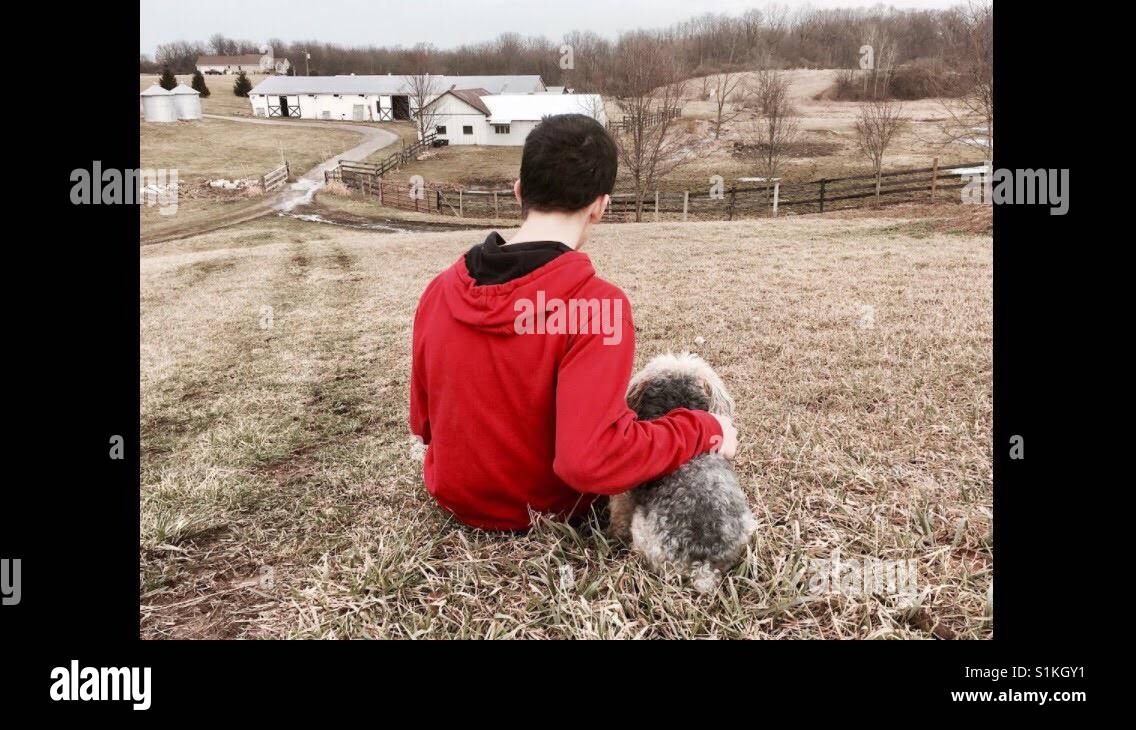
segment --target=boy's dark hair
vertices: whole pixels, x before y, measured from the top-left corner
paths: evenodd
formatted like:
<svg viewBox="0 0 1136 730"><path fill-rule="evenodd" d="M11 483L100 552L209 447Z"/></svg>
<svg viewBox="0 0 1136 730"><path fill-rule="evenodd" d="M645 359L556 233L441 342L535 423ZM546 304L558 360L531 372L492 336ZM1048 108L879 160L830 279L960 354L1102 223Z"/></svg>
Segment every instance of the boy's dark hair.
<svg viewBox="0 0 1136 730"><path fill-rule="evenodd" d="M613 192L618 163L615 143L604 127L591 117L581 114L563 114L545 117L527 136L523 150L520 175L522 210L573 212L588 206L599 196Z"/></svg>

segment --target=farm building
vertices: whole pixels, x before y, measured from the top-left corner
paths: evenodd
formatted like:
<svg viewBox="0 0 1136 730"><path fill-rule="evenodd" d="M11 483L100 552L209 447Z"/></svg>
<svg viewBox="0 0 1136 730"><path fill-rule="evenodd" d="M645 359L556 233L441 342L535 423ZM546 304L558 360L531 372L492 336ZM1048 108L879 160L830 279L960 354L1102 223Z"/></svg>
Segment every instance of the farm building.
<svg viewBox="0 0 1136 730"><path fill-rule="evenodd" d="M286 74L292 65L287 59L275 59L271 48L265 46L260 53L233 55L203 55L198 58L196 66L199 71L204 74L235 74L241 71L253 74Z"/></svg>
<svg viewBox="0 0 1136 730"><path fill-rule="evenodd" d="M162 88L159 84L155 84L140 93L142 112L146 122L174 122L178 119L174 92Z"/></svg>
<svg viewBox="0 0 1136 730"><path fill-rule="evenodd" d="M410 119L414 105L410 81L407 77L390 75L338 75L334 76L276 76L263 80L250 91L249 96L254 116L366 121L388 121ZM481 89L492 94L536 94L546 89L539 75L519 76L439 76L431 77L430 85L440 94L449 89Z"/></svg>
<svg viewBox="0 0 1136 730"><path fill-rule="evenodd" d="M450 90L426 106L434 115L431 120L438 137L453 145L491 145L522 146L528 134L544 116L573 113L585 114L605 125L606 119L602 98L594 94L489 94L485 88Z"/></svg>
<svg viewBox="0 0 1136 730"><path fill-rule="evenodd" d="M178 84L172 91L174 102L175 112L178 119L184 120L202 119L202 113L199 92L183 84Z"/></svg>

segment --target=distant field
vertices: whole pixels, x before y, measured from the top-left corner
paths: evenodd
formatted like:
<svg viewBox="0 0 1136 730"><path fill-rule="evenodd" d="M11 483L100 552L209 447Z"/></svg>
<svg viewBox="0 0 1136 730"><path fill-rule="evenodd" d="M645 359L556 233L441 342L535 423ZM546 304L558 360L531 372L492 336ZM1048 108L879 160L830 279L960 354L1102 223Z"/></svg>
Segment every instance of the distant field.
<svg viewBox="0 0 1136 730"><path fill-rule="evenodd" d="M147 168L177 168L182 181L191 182L204 179L245 177L257 177L288 160L295 175L302 174L323 160L359 143L360 135L351 131L297 126L248 124L207 118L199 121L182 121L174 123L141 123L140 151L142 167Z"/></svg>
<svg viewBox="0 0 1136 730"><path fill-rule="evenodd" d="M787 163L781 175L788 182L857 175L871 172L870 163L856 150L854 122L861 104L813 99L833 82L833 70L791 70L786 72L792 83L791 96L799 116L801 132L795 157ZM754 121L748 113L725 125L720 138L714 141L710 120L717 109L703 93L701 78L689 81L680 126L691 138L690 158L658 185L663 190L703 190L709 186L709 177L720 175L730 186L738 177L759 176L757 164L735 150L735 142L744 142ZM404 180L417 173L430 182L491 187L507 186L519 173L520 148L456 146L438 151L432 159L415 162L387 177ZM886 169L930 167L934 158L939 156L941 165L980 160L981 154L961 144L941 145L938 125L947 115L939 101L929 99L904 103L904 114L912 119L909 127L897 136L885 158ZM610 99L605 106L609 118L618 119L619 109ZM620 187L628 186L627 178L621 178Z"/></svg>
<svg viewBox="0 0 1136 730"><path fill-rule="evenodd" d="M183 637L512 637L989 638L992 579L992 240L935 220L873 217L863 216L706 223L600 225L587 251L604 277L624 288L635 308L639 365L663 350L695 349L713 364L736 398L741 447L734 466L760 524L750 552L714 595L704 596L652 572L624 547L603 536L603 508L584 526L543 524L527 535L488 534L456 525L427 496L420 477L420 456L406 427L411 320L418 296L429 280L485 234L481 231L390 235L272 218L177 242L146 247L141 251L141 631L144 638ZM885 595L818 595L809 591L801 566L834 556L916 561L920 595L912 600Z"/></svg>

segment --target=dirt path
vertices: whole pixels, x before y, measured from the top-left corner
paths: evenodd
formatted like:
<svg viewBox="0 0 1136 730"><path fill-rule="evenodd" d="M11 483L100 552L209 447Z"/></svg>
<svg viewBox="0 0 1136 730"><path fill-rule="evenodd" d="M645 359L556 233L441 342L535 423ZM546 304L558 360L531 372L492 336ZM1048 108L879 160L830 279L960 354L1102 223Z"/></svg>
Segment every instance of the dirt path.
<svg viewBox="0 0 1136 730"><path fill-rule="evenodd" d="M312 121L290 121L205 114L205 118L250 124L299 126L319 128L344 129L361 134L363 139L359 144L318 164L280 192L267 196L251 205L228 215L170 230L141 240L142 246L186 237L215 230L251 220L278 211L291 211L295 206L309 203L317 190L324 185L324 172L335 168L341 160L359 161L379 150L396 143L399 139L398 135L386 130L367 125Z"/></svg>

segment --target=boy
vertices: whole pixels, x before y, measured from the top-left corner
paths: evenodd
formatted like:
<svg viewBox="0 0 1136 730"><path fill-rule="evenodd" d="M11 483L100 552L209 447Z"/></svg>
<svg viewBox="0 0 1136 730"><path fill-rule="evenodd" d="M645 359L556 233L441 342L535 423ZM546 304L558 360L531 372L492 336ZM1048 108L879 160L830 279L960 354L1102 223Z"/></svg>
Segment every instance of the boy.
<svg viewBox="0 0 1136 730"><path fill-rule="evenodd" d="M507 243L495 231L426 286L414 320L410 412L410 429L428 446L423 470L427 489L437 502L466 524L490 530L521 530L530 526L529 510L570 518L586 510L595 496L617 494L671 472L698 454L714 450L732 459L737 435L729 418L680 408L652 421L638 421L625 398L634 358L634 333L628 300L621 290L597 277L588 257L579 251L592 225L602 219L618 170L616 147L604 128L589 116L571 114L548 117L528 134L514 192L522 207L523 223Z"/></svg>

